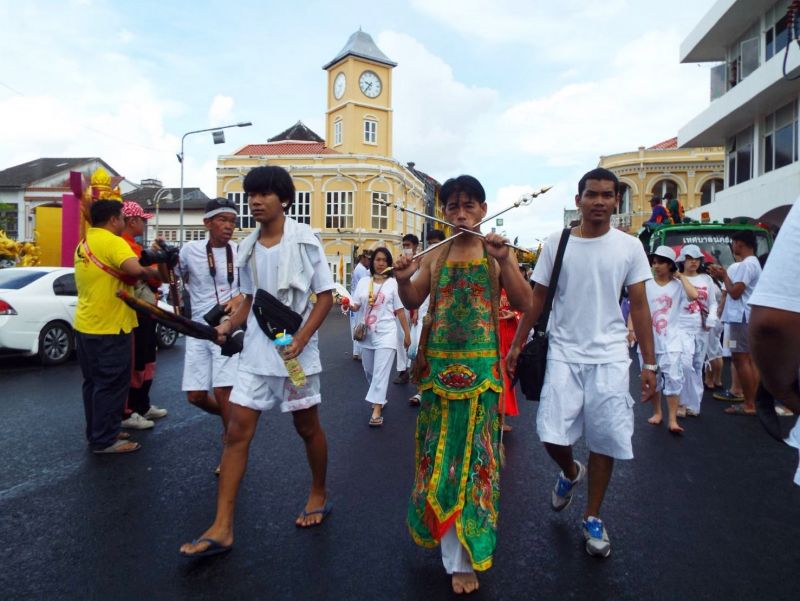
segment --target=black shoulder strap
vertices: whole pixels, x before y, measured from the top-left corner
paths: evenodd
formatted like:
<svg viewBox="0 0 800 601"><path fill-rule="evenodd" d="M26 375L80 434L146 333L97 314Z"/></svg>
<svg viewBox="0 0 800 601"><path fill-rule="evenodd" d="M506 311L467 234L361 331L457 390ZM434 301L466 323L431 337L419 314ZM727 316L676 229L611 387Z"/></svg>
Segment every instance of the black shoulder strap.
<svg viewBox="0 0 800 601"><path fill-rule="evenodd" d="M563 230L560 240L555 259L552 273L548 287L548 291L544 307L535 327L535 331L544 332L547 326L556 290L567 243L571 234L571 228L568 227Z"/></svg>

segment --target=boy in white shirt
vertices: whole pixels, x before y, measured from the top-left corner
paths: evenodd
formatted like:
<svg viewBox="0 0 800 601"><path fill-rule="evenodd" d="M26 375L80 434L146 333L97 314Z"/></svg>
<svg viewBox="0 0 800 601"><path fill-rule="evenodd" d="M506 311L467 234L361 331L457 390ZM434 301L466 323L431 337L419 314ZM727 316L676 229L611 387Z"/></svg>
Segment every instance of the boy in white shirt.
<svg viewBox="0 0 800 601"><path fill-rule="evenodd" d="M243 183L251 213L260 227L239 245L240 289L246 298L231 318L217 327L221 342L247 320L247 329L239 363L238 377L230 398L230 413L226 442L222 458L215 522L198 539L181 547L180 552L187 557L201 557L230 551L233 544L233 523L236 496L245 470L250 445L261 412L279 403L283 412L291 412L296 430L303 440L312 475L311 493L295 524L301 528L319 525L332 509L325 486L327 462L327 441L318 418L317 406L321 401L319 377L321 370L316 334L332 306L334 283L322 247L310 228L285 216L295 197L294 185L288 172L278 166L263 166L251 169ZM253 311L254 296L259 289L270 293L282 304L302 317L302 323L281 358L273 341L261 327ZM298 388L290 381L284 360L297 359L306 375L306 383ZM316 294L316 304L310 304L311 293Z"/></svg>
<svg viewBox="0 0 800 601"><path fill-rule="evenodd" d="M749 230L743 230L732 236L732 251L739 262L727 270L720 265L709 265L709 273L723 282L727 295L721 320L729 324L730 330L729 346L734 364L744 393L744 403L732 405L726 409L725 413L735 415L755 415L755 398L759 379L758 372L751 358L748 337L748 325L750 310L748 302L759 279L762 270L759 262L755 255L757 242L755 234Z"/></svg>
<svg viewBox="0 0 800 601"><path fill-rule="evenodd" d="M646 281L645 288L651 316L656 359L658 367L656 394L653 401L653 415L647 422L656 425L662 423L661 394L666 395L668 408L668 428L672 434L682 434L683 428L677 423L677 415L683 381L682 362L681 356L684 336L680 323L680 311L687 298L691 301L697 300L697 291L684 275L677 270L675 253L669 246L659 246L651 256L654 279ZM636 340L632 327L629 331L629 340Z"/></svg>

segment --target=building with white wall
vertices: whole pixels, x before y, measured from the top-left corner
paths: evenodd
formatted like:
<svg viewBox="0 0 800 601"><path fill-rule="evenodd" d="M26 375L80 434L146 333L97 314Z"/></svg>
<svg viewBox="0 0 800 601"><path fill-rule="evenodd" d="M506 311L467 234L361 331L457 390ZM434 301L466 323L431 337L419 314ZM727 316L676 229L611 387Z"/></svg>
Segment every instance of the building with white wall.
<svg viewBox="0 0 800 601"><path fill-rule="evenodd" d="M789 0L718 0L681 44L680 53L681 63L721 63L711 69L709 106L681 129L678 138L680 147L702 147L725 146L724 189L716 192L714 202L688 212L693 218L699 218L701 212L709 212L712 220L745 216L757 219L772 210L793 203L800 193L800 162L798 158L798 103L800 99L800 45L795 41L797 30L790 32Z"/></svg>

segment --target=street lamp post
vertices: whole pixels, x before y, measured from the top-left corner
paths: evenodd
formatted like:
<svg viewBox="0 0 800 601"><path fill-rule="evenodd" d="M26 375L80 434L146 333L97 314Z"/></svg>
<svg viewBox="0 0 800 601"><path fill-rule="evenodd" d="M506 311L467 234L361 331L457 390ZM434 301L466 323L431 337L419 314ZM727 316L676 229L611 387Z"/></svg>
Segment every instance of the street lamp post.
<svg viewBox="0 0 800 601"><path fill-rule="evenodd" d="M184 142L187 136L198 133L210 132L214 132L213 139L215 144L224 143L224 134L221 130L234 127L247 127L253 124L250 122L240 122L240 123L186 132L182 137L181 144L181 152L177 156L181 166L180 182L179 215L179 231L178 244L182 245L184 238Z"/></svg>
<svg viewBox="0 0 800 601"><path fill-rule="evenodd" d="M158 238L159 228L159 214L160 200L170 201L174 200L170 188L162 188L158 190L154 198L154 203L156 211L155 216L155 227L154 238Z"/></svg>

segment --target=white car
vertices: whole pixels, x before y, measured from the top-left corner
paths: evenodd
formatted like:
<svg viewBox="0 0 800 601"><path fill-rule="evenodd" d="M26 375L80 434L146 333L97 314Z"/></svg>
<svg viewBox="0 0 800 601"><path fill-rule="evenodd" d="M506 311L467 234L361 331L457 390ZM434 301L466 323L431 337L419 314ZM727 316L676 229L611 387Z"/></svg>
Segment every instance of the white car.
<svg viewBox="0 0 800 601"><path fill-rule="evenodd" d="M0 354L14 353L39 356L44 365L55 365L67 361L75 348L75 339L72 328L77 302L77 292L73 268L59 267L14 267L0 270ZM177 337L176 332L159 324L157 328L158 345L162 348L173 346ZM166 303L159 303L164 309L172 310Z"/></svg>

